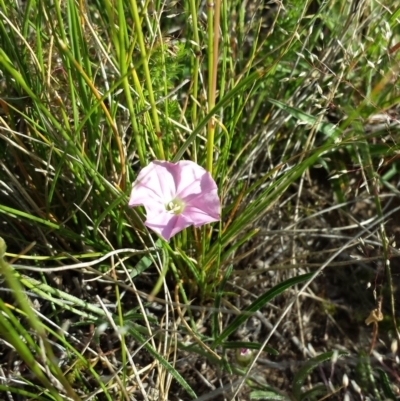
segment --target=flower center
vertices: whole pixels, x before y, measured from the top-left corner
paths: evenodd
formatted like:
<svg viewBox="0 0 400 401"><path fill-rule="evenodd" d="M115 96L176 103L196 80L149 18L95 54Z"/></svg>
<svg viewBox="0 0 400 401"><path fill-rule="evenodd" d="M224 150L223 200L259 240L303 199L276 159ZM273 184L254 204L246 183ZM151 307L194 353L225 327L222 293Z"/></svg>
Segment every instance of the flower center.
<svg viewBox="0 0 400 401"><path fill-rule="evenodd" d="M171 213L177 215L181 214L184 211L185 207L185 203L181 200L177 198L175 198L167 203L165 206L166 210Z"/></svg>

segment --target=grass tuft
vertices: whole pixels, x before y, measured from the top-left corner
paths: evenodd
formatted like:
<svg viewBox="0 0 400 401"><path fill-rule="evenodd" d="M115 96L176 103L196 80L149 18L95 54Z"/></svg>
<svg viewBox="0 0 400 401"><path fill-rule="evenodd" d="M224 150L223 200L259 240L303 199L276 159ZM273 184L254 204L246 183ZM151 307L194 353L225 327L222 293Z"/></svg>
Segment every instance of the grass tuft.
<svg viewBox="0 0 400 401"><path fill-rule="evenodd" d="M80 400L255 399L394 399L398 396L397 349L400 342L397 294L398 258L399 171L398 68L400 1L362 2L303 0L297 2L227 1L73 1L28 0L24 2L0 1L0 268L2 277L0 310L0 392L9 399ZM222 205L222 222L199 228L190 227L167 243L146 229L144 208L127 208L131 186L140 170L153 160L192 160L208 170L217 182ZM251 348L254 358L247 367L235 360L235 349Z"/></svg>

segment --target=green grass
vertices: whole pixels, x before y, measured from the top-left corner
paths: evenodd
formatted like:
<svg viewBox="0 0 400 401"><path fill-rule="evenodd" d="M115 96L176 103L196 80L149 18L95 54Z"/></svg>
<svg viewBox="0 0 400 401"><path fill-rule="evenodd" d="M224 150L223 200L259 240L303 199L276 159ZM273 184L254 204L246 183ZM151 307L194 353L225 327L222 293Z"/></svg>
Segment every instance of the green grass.
<svg viewBox="0 0 400 401"><path fill-rule="evenodd" d="M365 270L362 280L373 283L368 294L362 281L344 289L342 294L359 293L365 317L354 323L371 336L363 321L372 309L380 307L389 327L378 342L364 337L347 352L349 363L335 368L359 385L361 393L374 399L395 398L396 375L389 365L394 361L387 344L400 341L395 300L396 274L391 271L391 260L399 255L394 244L396 212L399 130L397 118L400 2L295 1L283 4L233 0L195 1L72 1L28 0L22 4L0 0L0 235L8 246L2 253L1 268L3 279L0 324L2 354L10 356L0 372L7 380L0 385L0 391L19 395L19 399L64 400L167 399L172 395L191 400L208 393L186 370L198 357L228 378L239 377L230 399L241 389L254 399L317 399L329 394L357 394L357 386L346 386L334 373L337 355L334 341L318 350L318 357L307 350L306 312L308 307L332 321L342 305L324 297L323 280L337 266L332 282L355 263L350 253L361 243L364 261L375 264L377 274ZM143 208L127 208L130 189L140 169L154 159L193 160L211 172L217 183L222 203L222 222L197 229L190 227L167 243L145 229ZM263 351L285 355L274 341L284 322L291 322L303 348L298 357L304 362L282 388L260 376L256 368ZM273 304L272 327L257 339L234 337L252 317L266 313ZM379 368L366 357L362 358L363 380L359 380L350 359L370 350L386 353L384 366ZM231 351L250 343L257 354L249 367L238 367ZM322 386L315 367L327 370L326 361L331 361L331 386ZM24 363L25 369L17 373L12 362ZM205 388L218 392L216 381ZM348 308L359 308L354 298ZM258 268L256 261L270 260ZM374 244L376 256L368 254Z"/></svg>

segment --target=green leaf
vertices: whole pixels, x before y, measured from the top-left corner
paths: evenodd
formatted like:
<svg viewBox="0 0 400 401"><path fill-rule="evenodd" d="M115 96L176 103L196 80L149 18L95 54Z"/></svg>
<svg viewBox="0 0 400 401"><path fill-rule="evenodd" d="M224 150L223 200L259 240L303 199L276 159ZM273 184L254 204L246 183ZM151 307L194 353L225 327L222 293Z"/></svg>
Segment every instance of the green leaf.
<svg viewBox="0 0 400 401"><path fill-rule="evenodd" d="M287 289L296 284L300 283L309 279L312 277L313 273L306 274L291 278L277 285L256 299L253 303L243 310L241 315L237 316L223 332L219 336L214 342L211 348L214 348L221 344L225 338L226 338L236 330L238 329L240 325L244 323L248 318L250 316L259 310L267 303L277 296L284 292Z"/></svg>
<svg viewBox="0 0 400 401"><path fill-rule="evenodd" d="M41 218L14 208L9 207L5 205L0 205L0 213L3 213L14 217L15 216L19 216L28 220L30 220L36 223L42 224L50 228L58 230L60 228L57 224L50 222L52 221L46 220Z"/></svg>
<svg viewBox="0 0 400 401"><path fill-rule="evenodd" d="M272 391L256 390L257 391L252 391L250 394L250 399L253 400L258 400L277 401L285 401L289 399L284 396L276 393Z"/></svg>
<svg viewBox="0 0 400 401"><path fill-rule="evenodd" d="M224 291L225 286L231 274L233 269L233 265L229 265L229 266L226 270L223 278L217 290L217 292L215 298L214 307L216 311L216 312L213 313L212 324L212 335L214 339L218 336L219 332L218 333L219 327L219 313L218 311L220 307L221 301Z"/></svg>
<svg viewBox="0 0 400 401"><path fill-rule="evenodd" d="M259 350L262 346L262 344L254 342L234 341L236 342L224 342L221 344L224 349L234 349L243 348ZM279 352L273 348L266 345L263 349L263 351L273 355L279 355Z"/></svg>
<svg viewBox="0 0 400 401"><path fill-rule="evenodd" d="M147 255L144 255L139 261L136 265L130 272L130 277L133 278L140 275L142 273L146 270L153 264L153 260L157 257L154 254L153 258ZM162 244L162 243L161 239L158 239L155 243L156 248L161 248Z"/></svg>
<svg viewBox="0 0 400 401"><path fill-rule="evenodd" d="M268 101L287 112L295 118L301 121L311 125L318 124L316 129L329 137L333 136L335 137L341 134L341 130L339 129L333 124L325 122L318 122L319 119L300 110L289 106L277 100L268 98Z"/></svg>
<svg viewBox="0 0 400 401"><path fill-rule="evenodd" d="M301 395L301 400L314 401L316 401L323 397L323 396L327 394L327 389L325 385L323 384L317 384L311 389L305 392Z"/></svg>
<svg viewBox="0 0 400 401"><path fill-rule="evenodd" d="M148 342L139 332L130 327L129 332L139 343L144 344L144 348L153 356L182 387L193 399L197 398L195 393L190 386L175 368L154 349Z"/></svg>
<svg viewBox="0 0 400 401"><path fill-rule="evenodd" d="M183 144L180 149L176 152L175 156L172 161L177 162L180 160L187 149L196 137L201 133L203 129L207 124L210 119L223 107L227 105L234 97L241 95L243 90L250 86L256 81L262 78L265 73L266 72L256 71L251 74L245 78L241 80L239 84L237 85L231 90L225 94L224 98L219 101L215 106L199 123Z"/></svg>
<svg viewBox="0 0 400 401"><path fill-rule="evenodd" d="M375 369L379 374L382 385L383 392L386 398L387 398L391 400L396 400L396 396L393 391L391 385L390 381L386 373L383 369L379 368Z"/></svg>
<svg viewBox="0 0 400 401"><path fill-rule="evenodd" d="M0 393L4 393L5 394L9 392L21 397L20 399L24 399L44 401L49 401L49 399L55 400L55 398L53 398L51 394L47 393L44 396L36 394L18 387L12 387L9 385L0 385ZM43 392L42 389L41 392Z"/></svg>
<svg viewBox="0 0 400 401"><path fill-rule="evenodd" d="M313 358L306 362L304 366L295 374L293 381L293 394L296 400L302 400L304 395L302 394L301 389L303 385L304 381L311 371L320 364L332 358L337 351L330 351L317 356ZM338 353L340 356L347 355L345 352L339 351Z"/></svg>

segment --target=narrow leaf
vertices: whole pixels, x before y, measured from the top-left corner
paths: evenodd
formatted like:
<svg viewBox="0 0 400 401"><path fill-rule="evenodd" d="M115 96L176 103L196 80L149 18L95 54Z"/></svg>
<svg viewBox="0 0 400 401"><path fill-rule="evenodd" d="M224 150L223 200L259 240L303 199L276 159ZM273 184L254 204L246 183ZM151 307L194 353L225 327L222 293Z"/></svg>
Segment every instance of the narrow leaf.
<svg viewBox="0 0 400 401"><path fill-rule="evenodd" d="M298 109L288 106L281 102L274 99L268 99L270 102L288 113L298 120L311 125L318 124L316 129L329 137L334 136L334 137L338 136L341 132L335 125L330 123L324 122L319 122L317 117L308 114Z"/></svg>
<svg viewBox="0 0 400 401"><path fill-rule="evenodd" d="M379 373L380 379L382 383L382 387L384 395L389 399L394 400L396 399L396 396L393 391L391 385L390 381L385 371L380 368L378 368L375 370Z"/></svg>
<svg viewBox="0 0 400 401"><path fill-rule="evenodd" d="M250 394L250 400L257 400L276 401L285 401L288 399L284 396L276 393L272 391L256 390L257 391L252 391Z"/></svg>
<svg viewBox="0 0 400 401"><path fill-rule="evenodd" d="M223 278L217 290L214 305L216 312L214 312L212 322L212 332L213 338L215 338L219 335L218 331L219 325L219 315L218 311L221 303L221 301L224 291L225 286L231 274L233 269L233 265L230 265L226 270Z"/></svg>
<svg viewBox="0 0 400 401"><path fill-rule="evenodd" d="M182 387L193 399L198 398L190 386L175 368L155 350L139 332L134 329L129 329L129 332L139 343L144 344L145 349L153 356Z"/></svg>
<svg viewBox="0 0 400 401"><path fill-rule="evenodd" d="M254 342L235 341L237 342L226 342L222 343L222 347L226 349L238 349L243 348L259 350L262 346L262 344ZM263 347L263 351L273 355L279 355L279 352L273 348L268 346Z"/></svg>
<svg viewBox="0 0 400 401"><path fill-rule="evenodd" d="M295 375L293 382L293 394L296 400L300 400L304 397L302 397L301 389L303 385L304 381L311 371L320 364L332 358L336 351L330 351L317 356L317 357L313 358L306 362L306 363ZM347 355L345 352L338 351L340 356Z"/></svg>
<svg viewBox="0 0 400 401"><path fill-rule="evenodd" d="M220 335L214 342L211 348L214 348L222 343L225 338L226 338L236 330L247 320L249 316L261 309L263 306L274 298L282 293L287 289L294 285L302 282L307 280L312 277L313 273L306 274L291 278L277 285L256 299L253 303L243 310L242 314L236 317L231 323Z"/></svg>

